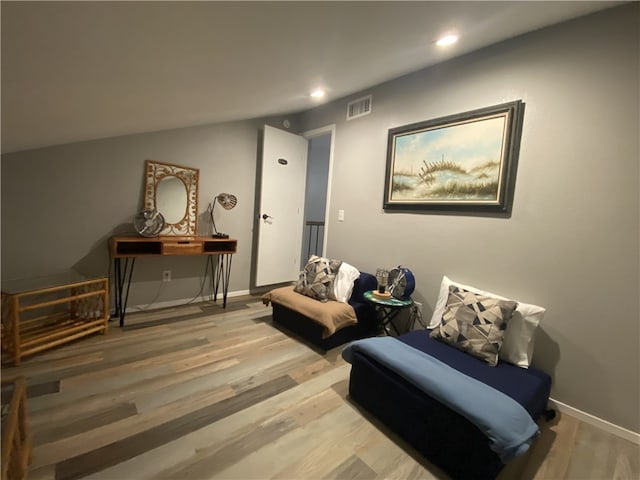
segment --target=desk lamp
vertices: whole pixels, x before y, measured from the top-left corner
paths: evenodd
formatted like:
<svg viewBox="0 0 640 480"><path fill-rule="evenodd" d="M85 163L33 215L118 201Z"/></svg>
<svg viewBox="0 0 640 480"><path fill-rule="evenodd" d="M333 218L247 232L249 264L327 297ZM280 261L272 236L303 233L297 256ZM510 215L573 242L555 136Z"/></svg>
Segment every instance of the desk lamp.
<svg viewBox="0 0 640 480"><path fill-rule="evenodd" d="M212 235L213 238L229 238L229 234L218 232L215 224L214 217L214 211L216 203L220 203L222 207L226 210L230 210L236 206L237 202L237 198L235 195L226 193L219 193L213 200L210 210L210 214L213 228L214 232Z"/></svg>

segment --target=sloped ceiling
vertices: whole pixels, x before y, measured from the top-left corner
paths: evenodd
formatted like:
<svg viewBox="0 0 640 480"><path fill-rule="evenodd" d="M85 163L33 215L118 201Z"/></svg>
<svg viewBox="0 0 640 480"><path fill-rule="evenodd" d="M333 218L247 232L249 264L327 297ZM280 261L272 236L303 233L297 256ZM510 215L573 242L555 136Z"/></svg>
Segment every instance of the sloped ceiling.
<svg viewBox="0 0 640 480"><path fill-rule="evenodd" d="M323 86L328 93L320 102L330 101L439 62L536 29L622 3L601 1L503 2L179 2L1 2L1 77L2 153L99 138L304 111L318 104L308 96L312 89ZM461 36L459 43L448 49L438 49L434 42L441 34L455 29Z"/></svg>

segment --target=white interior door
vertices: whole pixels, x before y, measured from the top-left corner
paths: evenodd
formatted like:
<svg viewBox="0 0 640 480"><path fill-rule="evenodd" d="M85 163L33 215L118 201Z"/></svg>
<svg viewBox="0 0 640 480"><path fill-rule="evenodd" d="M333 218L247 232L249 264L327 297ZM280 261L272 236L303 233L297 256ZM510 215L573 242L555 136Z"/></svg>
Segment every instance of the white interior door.
<svg viewBox="0 0 640 480"><path fill-rule="evenodd" d="M256 273L256 286L269 285L297 280L300 269L300 247L302 242L308 145L308 141L303 137L265 125L263 139L259 218L258 219L258 243Z"/></svg>

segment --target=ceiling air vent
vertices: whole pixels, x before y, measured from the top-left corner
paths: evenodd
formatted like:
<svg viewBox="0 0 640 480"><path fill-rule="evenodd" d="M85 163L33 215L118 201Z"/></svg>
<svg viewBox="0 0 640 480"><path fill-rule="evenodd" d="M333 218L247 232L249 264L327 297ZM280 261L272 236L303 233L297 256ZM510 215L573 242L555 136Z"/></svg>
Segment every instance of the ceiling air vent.
<svg viewBox="0 0 640 480"><path fill-rule="evenodd" d="M360 98L348 103L347 108L347 120L351 120L371 113L372 103L372 95L368 95L368 96Z"/></svg>

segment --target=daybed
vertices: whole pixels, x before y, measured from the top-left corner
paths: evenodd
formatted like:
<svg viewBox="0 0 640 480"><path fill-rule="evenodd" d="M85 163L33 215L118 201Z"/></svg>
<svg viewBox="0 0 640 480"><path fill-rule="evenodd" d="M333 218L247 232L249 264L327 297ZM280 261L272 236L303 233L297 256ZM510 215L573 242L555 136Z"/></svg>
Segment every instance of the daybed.
<svg viewBox="0 0 640 480"><path fill-rule="evenodd" d="M527 365L527 369L499 358L495 366L439 339L431 333L439 328L435 321L435 328L410 332L395 338L372 338L350 343L343 352L344 358L352 364L349 385L349 397L391 429L434 464L456 479L493 479L511 459L524 453L537 435L539 426L533 421L544 415L549 420L555 413L546 409L552 381L547 374ZM522 303L525 316L530 321L531 306Z"/></svg>
<svg viewBox="0 0 640 480"><path fill-rule="evenodd" d="M272 304L273 310L272 316L274 324L279 325L296 334L322 350L328 350L342 344L371 335L376 325L376 316L373 308L363 297L364 291L376 289L377 285L375 277L368 273L360 272L357 278L353 281L352 292L346 303L330 300L323 302L295 291L293 286L282 287L271 291L262 296L264 305Z"/></svg>

